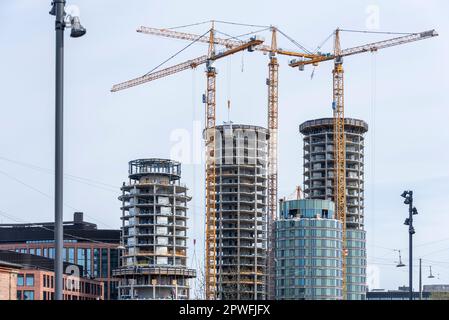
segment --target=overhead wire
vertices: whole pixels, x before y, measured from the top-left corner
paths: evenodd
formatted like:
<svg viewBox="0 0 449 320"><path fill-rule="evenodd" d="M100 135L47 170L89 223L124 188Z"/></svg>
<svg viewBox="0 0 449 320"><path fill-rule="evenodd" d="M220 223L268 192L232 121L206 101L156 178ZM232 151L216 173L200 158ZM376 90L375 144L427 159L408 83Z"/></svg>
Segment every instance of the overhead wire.
<svg viewBox="0 0 449 320"><path fill-rule="evenodd" d="M103 186L105 190L109 190L116 189L116 186L88 178L66 173L64 173L64 176L72 180L77 182L96 187L103 188ZM54 174L54 170L53 170L32 164L20 161L15 160L0 156L0 160L2 160L18 165L39 171L50 174ZM85 183L88 182L90 183Z"/></svg>
<svg viewBox="0 0 449 320"><path fill-rule="evenodd" d="M32 190L50 199L54 199L54 197L48 194L21 180L5 172L0 170L0 174L1 174ZM87 214L85 215L88 216L88 217L106 226L107 227L112 228L111 226ZM71 205L65 202L64 201L63 205L73 210L78 211L82 211Z"/></svg>

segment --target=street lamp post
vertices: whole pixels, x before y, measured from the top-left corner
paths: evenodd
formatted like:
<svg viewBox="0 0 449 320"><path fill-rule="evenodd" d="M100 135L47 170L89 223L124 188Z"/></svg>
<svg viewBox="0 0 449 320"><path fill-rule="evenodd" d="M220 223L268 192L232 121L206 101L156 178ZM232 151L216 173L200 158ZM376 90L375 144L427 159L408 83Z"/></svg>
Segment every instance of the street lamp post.
<svg viewBox="0 0 449 320"><path fill-rule="evenodd" d="M413 205L413 191L404 191L401 196L405 198L404 203L409 206L409 217L405 220L404 224L409 226L409 293L410 295L409 299L413 301L413 235L415 232L413 225L413 215L418 214L417 209Z"/></svg>
<svg viewBox="0 0 449 320"><path fill-rule="evenodd" d="M422 260L420 257L419 262L419 300L422 300Z"/></svg>
<svg viewBox="0 0 449 320"><path fill-rule="evenodd" d="M65 9L66 0L53 0L50 14L55 16L56 47L55 56L56 67L55 70L55 195L54 199L55 213L54 236L55 244L55 300L63 300L63 92L64 60L64 33L65 27L71 27L71 37L80 37L87 32L81 25L79 19L79 14L75 13L67 15Z"/></svg>

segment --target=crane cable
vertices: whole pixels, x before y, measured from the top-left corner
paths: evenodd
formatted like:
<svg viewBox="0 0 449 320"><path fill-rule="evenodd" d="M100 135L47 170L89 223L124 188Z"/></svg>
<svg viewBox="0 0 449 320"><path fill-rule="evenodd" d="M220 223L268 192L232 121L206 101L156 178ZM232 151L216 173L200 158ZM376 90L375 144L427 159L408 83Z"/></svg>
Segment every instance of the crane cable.
<svg viewBox="0 0 449 320"><path fill-rule="evenodd" d="M231 35L227 33L217 30L215 30L216 32L221 34L229 38L226 40L228 40L232 39L241 41L243 40L239 38L250 35L252 35L266 31L270 29L271 28L265 28L261 29L234 36Z"/></svg>
<svg viewBox="0 0 449 320"><path fill-rule="evenodd" d="M150 74L172 59L184 51L195 43L200 39L210 32L210 30L209 30L206 32L198 37L186 46L171 56L155 67L144 75L145 76L149 75Z"/></svg>
<svg viewBox="0 0 449 320"><path fill-rule="evenodd" d="M211 20L210 22L220 23L225 24L232 25L243 26L250 27L265 28L269 28L270 26L263 25L249 24L233 22L231 22L220 20Z"/></svg>
<svg viewBox="0 0 449 320"><path fill-rule="evenodd" d="M381 34L400 35L413 35L417 33L413 33L395 32L387 32L377 31L361 30L343 29L339 29L339 31L344 32L358 33L377 34Z"/></svg>
<svg viewBox="0 0 449 320"><path fill-rule="evenodd" d="M372 203L371 208L371 232L373 237L377 236L376 235L376 227L375 222L376 220L374 216L376 211L376 206L375 208L376 200L375 182L376 172L376 113L377 91L377 57L376 52L372 52L371 71L371 129L371 142L372 146L371 159L371 199Z"/></svg>
<svg viewBox="0 0 449 320"><path fill-rule="evenodd" d="M291 37L289 36L278 28L276 28L277 31L289 40L294 44L304 51L309 54L312 54L312 52L306 48L297 41Z"/></svg>

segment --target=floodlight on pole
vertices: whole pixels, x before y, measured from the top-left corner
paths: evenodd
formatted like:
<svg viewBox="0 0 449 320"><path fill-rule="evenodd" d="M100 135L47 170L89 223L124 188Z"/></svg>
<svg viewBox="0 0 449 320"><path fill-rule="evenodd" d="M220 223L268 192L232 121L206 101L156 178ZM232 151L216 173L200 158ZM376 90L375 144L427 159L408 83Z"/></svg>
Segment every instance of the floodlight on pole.
<svg viewBox="0 0 449 320"><path fill-rule="evenodd" d="M63 300L63 251L64 247L63 236L63 123L64 117L63 117L64 61L64 32L66 27L70 27L72 36L78 37L84 35L86 31L79 22L79 14L66 15L66 0L52 0L49 15L55 16L55 62L55 156L55 186L54 199L55 217L54 230L55 252L54 266L55 272L55 300ZM78 20L73 18L78 16Z"/></svg>

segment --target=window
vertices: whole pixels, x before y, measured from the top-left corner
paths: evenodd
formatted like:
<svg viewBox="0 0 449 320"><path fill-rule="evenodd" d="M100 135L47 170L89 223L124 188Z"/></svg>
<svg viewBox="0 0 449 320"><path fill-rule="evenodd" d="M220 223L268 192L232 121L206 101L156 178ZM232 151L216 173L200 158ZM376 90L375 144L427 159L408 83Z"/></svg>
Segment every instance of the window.
<svg viewBox="0 0 449 320"><path fill-rule="evenodd" d="M77 264L83 266L83 270L84 274L85 275L87 271L86 264L86 250L82 248L78 248L77 251Z"/></svg>
<svg viewBox="0 0 449 320"><path fill-rule="evenodd" d="M101 277L103 278L107 278L108 276L108 249L101 249Z"/></svg>
<svg viewBox="0 0 449 320"><path fill-rule="evenodd" d="M17 300L22 300L22 291L21 290L17 290Z"/></svg>
<svg viewBox="0 0 449 320"><path fill-rule="evenodd" d="M87 267L87 271L86 271L89 276L93 275L92 274L92 264L91 253L91 249L89 248L90 249L86 249L86 257L87 257L86 261Z"/></svg>
<svg viewBox="0 0 449 320"><path fill-rule="evenodd" d="M24 286L24 276L23 274L19 274L17 277L17 286Z"/></svg>
<svg viewBox="0 0 449 320"><path fill-rule="evenodd" d="M53 248L49 248L49 252L48 257L50 258L54 258L55 256L55 249Z"/></svg>
<svg viewBox="0 0 449 320"><path fill-rule="evenodd" d="M75 263L75 249L73 248L69 248L68 250L69 254L68 261L70 263Z"/></svg>
<svg viewBox="0 0 449 320"><path fill-rule="evenodd" d="M34 291L32 290L27 290L23 291L23 300L34 300Z"/></svg>
<svg viewBox="0 0 449 320"><path fill-rule="evenodd" d="M34 286L34 275L29 274L31 275L26 275L26 279L25 277L26 281L24 282L26 282L26 286Z"/></svg>
<svg viewBox="0 0 449 320"><path fill-rule="evenodd" d="M100 250L96 248L94 250L94 277L99 277L100 273Z"/></svg>

